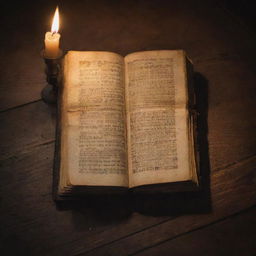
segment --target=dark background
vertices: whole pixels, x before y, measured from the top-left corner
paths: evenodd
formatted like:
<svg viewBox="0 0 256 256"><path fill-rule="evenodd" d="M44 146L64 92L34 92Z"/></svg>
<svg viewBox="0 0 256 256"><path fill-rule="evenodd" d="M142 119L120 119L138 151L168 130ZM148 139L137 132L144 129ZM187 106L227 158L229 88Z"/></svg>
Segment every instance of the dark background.
<svg viewBox="0 0 256 256"><path fill-rule="evenodd" d="M0 207L1 255L190 255L256 255L256 250L256 171L256 135L256 67L255 63L256 31L255 8L253 1L116 1L40 1L5 1L0 3L1 36L0 41L0 163L1 203ZM64 50L100 50L111 51L124 55L135 51L161 49L184 49L193 62L195 71L194 81L198 101L201 154L201 169L203 176L203 189L197 193L162 194L153 196L135 196L113 197L104 195L100 197L88 197L83 202L56 205L52 199L52 170L55 140L56 107L47 105L41 99L40 93L46 84L45 67L40 52L43 47L44 33L50 30L52 16L58 3L60 10L61 22L60 27L61 45Z"/></svg>

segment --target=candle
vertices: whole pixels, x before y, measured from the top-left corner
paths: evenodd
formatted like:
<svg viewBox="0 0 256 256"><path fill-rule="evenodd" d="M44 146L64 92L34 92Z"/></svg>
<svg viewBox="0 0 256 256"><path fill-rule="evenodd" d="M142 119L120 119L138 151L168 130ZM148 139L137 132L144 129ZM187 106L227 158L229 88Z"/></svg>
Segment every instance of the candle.
<svg viewBox="0 0 256 256"><path fill-rule="evenodd" d="M57 58L60 52L59 46L60 34L58 33L59 25L59 14L58 7L56 7L56 9L53 20L51 30L51 32L46 32L45 37L45 54L46 58L52 59Z"/></svg>

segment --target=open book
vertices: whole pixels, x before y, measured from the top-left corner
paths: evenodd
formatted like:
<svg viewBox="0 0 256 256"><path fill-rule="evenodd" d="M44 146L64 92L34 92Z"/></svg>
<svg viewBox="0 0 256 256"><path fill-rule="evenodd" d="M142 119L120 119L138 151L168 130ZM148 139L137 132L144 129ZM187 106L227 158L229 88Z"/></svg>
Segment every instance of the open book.
<svg viewBox="0 0 256 256"><path fill-rule="evenodd" d="M195 143L195 120L192 109L194 104L193 92L190 85L191 65L183 50L163 50L159 51L148 51L132 53L124 57L111 52L75 51L69 51L64 59L63 68L63 85L60 95L60 115L59 124L60 138L59 155L58 196L82 194L91 191L116 191L132 188L138 191L172 191L192 189L198 187L197 158Z"/></svg>

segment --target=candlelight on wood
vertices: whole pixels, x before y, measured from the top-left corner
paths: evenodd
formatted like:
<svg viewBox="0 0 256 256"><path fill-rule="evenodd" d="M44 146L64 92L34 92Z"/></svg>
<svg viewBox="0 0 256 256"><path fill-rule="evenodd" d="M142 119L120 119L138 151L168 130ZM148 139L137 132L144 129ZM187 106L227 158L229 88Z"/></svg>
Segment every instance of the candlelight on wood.
<svg viewBox="0 0 256 256"><path fill-rule="evenodd" d="M45 37L45 57L51 59L58 58L60 51L59 47L60 35L58 32L59 28L59 11L57 6L56 9L53 20L51 30L51 32L46 32Z"/></svg>

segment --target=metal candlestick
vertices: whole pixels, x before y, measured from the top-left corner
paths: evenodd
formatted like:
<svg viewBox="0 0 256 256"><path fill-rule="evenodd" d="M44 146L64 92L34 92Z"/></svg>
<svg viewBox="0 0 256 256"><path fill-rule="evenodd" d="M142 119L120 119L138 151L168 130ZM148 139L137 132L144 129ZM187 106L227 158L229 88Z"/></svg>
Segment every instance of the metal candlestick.
<svg viewBox="0 0 256 256"><path fill-rule="evenodd" d="M60 80L61 66L61 60L63 56L63 51L59 49L59 55L55 58L49 58L45 55L45 51L44 50L40 53L44 59L46 66L45 72L47 77L47 83L48 83L44 88L41 93L41 98L42 96L43 101L49 104L55 104L57 101L58 89L58 85Z"/></svg>

